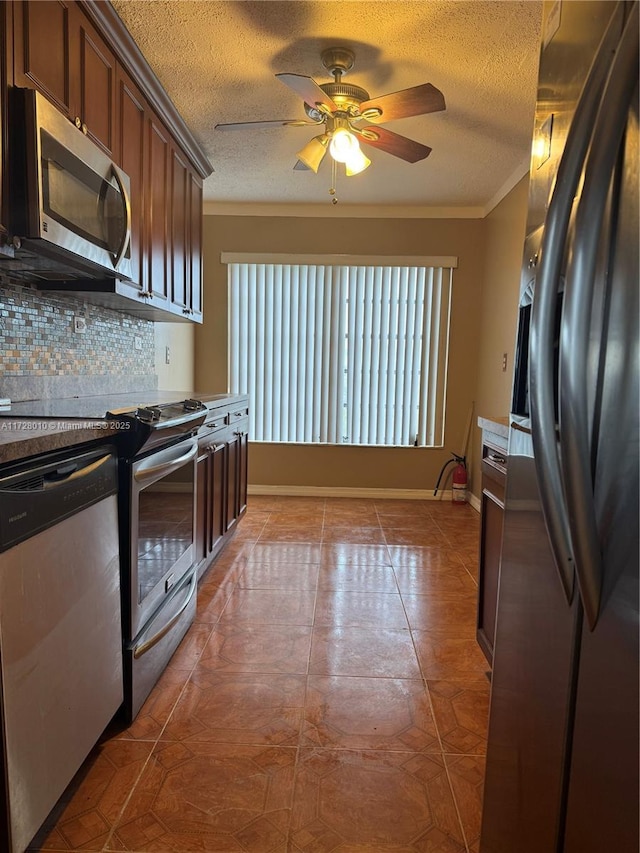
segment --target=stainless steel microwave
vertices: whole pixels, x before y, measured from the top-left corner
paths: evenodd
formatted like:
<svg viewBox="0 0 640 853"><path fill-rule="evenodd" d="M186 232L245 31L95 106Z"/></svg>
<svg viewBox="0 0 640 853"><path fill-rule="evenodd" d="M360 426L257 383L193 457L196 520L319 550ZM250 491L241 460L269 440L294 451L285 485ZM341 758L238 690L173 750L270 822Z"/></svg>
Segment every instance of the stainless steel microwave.
<svg viewBox="0 0 640 853"><path fill-rule="evenodd" d="M16 255L24 269L35 268L41 278L131 278L131 215L129 178L104 152L39 93L28 89L14 89L11 94L11 146L10 151L11 175L10 220L14 245L18 248Z"/></svg>

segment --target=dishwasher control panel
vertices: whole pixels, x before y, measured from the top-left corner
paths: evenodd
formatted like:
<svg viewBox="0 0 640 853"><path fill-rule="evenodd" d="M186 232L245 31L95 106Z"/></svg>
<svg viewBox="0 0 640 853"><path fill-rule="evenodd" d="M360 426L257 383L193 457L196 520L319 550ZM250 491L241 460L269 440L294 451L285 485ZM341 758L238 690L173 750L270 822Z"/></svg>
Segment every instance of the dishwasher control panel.
<svg viewBox="0 0 640 853"><path fill-rule="evenodd" d="M105 446L70 456L69 452L50 455L36 462L23 462L0 473L0 553L31 536L44 530L79 510L117 492L117 459L113 446Z"/></svg>

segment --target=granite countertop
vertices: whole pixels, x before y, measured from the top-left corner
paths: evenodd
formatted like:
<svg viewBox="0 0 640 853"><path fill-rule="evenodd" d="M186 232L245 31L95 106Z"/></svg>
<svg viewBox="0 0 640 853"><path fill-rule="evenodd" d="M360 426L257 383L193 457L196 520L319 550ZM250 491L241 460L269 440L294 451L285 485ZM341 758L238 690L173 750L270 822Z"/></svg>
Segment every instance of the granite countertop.
<svg viewBox="0 0 640 853"><path fill-rule="evenodd" d="M173 402L191 397L200 400L210 408L246 399L246 395L171 391L146 391L141 393L132 393L104 396L56 398L18 402L0 410L0 464L7 463L88 442L112 438L117 434L117 426L103 417L107 411L131 409L140 406Z"/></svg>
<svg viewBox="0 0 640 853"><path fill-rule="evenodd" d="M486 417L478 416L478 427L485 431L491 432L506 439L509 435L509 419L507 416L503 417Z"/></svg>
<svg viewBox="0 0 640 853"><path fill-rule="evenodd" d="M93 420L69 422L55 419L46 420L25 418L17 420L4 418L0 420L0 464L19 460L60 449L68 448L86 442L115 437L117 430L110 422L102 420Z"/></svg>
<svg viewBox="0 0 640 853"><path fill-rule="evenodd" d="M51 398L15 402L0 411L0 427L3 420L11 417L40 419L53 418L64 420L80 418L98 420L102 420L107 412L121 412L141 407L166 404L190 398L200 400L210 408L240 399L246 399L246 395L215 393L175 391L149 391L110 395Z"/></svg>

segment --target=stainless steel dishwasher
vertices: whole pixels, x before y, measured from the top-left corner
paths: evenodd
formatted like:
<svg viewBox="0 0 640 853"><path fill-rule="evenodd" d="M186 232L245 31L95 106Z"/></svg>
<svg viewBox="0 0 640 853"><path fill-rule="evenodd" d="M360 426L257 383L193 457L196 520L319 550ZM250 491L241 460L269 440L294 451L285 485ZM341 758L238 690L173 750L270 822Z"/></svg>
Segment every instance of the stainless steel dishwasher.
<svg viewBox="0 0 640 853"><path fill-rule="evenodd" d="M6 813L0 816L0 849L20 853L25 849L123 701L120 582L117 510L117 458L112 447L102 447L78 453L59 452L0 471L0 661L2 685L2 773L0 802L6 802Z"/></svg>

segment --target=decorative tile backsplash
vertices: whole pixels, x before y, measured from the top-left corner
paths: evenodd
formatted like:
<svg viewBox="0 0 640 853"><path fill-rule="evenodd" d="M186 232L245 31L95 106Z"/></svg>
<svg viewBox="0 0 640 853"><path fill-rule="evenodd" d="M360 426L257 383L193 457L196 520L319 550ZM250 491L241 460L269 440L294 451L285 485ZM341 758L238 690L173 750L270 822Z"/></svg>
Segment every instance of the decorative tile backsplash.
<svg viewBox="0 0 640 853"><path fill-rule="evenodd" d="M23 392L37 396L65 396L69 394L112 393L156 386L154 324L150 321L90 304L69 294L43 293L31 286L15 282L0 274L0 395L15 399L31 399L19 391L24 386L31 390ZM74 377L90 383L96 390L74 389ZM84 332L74 331L75 318L80 318L79 325L86 327Z"/></svg>

